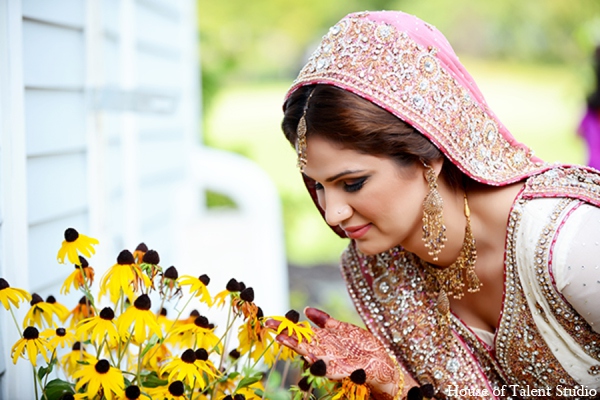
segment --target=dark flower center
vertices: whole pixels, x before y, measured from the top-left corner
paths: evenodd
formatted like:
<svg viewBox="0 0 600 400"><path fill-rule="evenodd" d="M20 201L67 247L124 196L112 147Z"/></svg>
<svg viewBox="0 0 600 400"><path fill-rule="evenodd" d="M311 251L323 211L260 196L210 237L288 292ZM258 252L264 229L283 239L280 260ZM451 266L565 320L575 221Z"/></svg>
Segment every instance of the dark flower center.
<svg viewBox="0 0 600 400"><path fill-rule="evenodd" d="M190 312L190 317L196 317L200 316L200 314L198 310L195 309Z"/></svg>
<svg viewBox="0 0 600 400"><path fill-rule="evenodd" d="M233 397L230 395L228 395L224 397L223 400L233 400Z"/></svg>
<svg viewBox="0 0 600 400"><path fill-rule="evenodd" d="M69 393L64 394L61 398L60 396L60 400L73 400L75 399L73 394Z"/></svg>
<svg viewBox="0 0 600 400"><path fill-rule="evenodd" d="M142 242L137 246L135 250L137 251L146 252L148 251L148 248L146 244Z"/></svg>
<svg viewBox="0 0 600 400"><path fill-rule="evenodd" d="M72 349L73 351L77 351L81 350L81 342L78 341L73 344Z"/></svg>
<svg viewBox="0 0 600 400"><path fill-rule="evenodd" d="M248 288L243 289L240 294L240 298L245 301L248 302L252 302L254 299L254 292L252 287L248 287Z"/></svg>
<svg viewBox="0 0 600 400"><path fill-rule="evenodd" d="M57 336L62 337L64 337L66 334L66 330L63 328L57 328L55 332Z"/></svg>
<svg viewBox="0 0 600 400"><path fill-rule="evenodd" d="M164 277L172 280L176 280L178 278L178 274L177 270L174 266L170 266L172 267L167 268L164 273L163 275Z"/></svg>
<svg viewBox="0 0 600 400"><path fill-rule="evenodd" d="M79 265L75 265L75 268L78 268L80 266L84 268L88 267L89 265L88 261L85 258L81 256L79 256Z"/></svg>
<svg viewBox="0 0 600 400"><path fill-rule="evenodd" d="M158 252L154 250L148 250L144 255L142 259L142 263L152 264L156 265L160 263L160 258Z"/></svg>
<svg viewBox="0 0 600 400"><path fill-rule="evenodd" d="M109 321L113 320L114 316L114 312L111 307L106 307L104 308L103 308L99 315L102 319Z"/></svg>
<svg viewBox="0 0 600 400"><path fill-rule="evenodd" d="M235 399L233 400L245 400L245 396L242 394L235 394L233 398Z"/></svg>
<svg viewBox="0 0 600 400"><path fill-rule="evenodd" d="M72 228L69 228L65 230L64 235L66 241L70 243L75 241L78 239L79 235L79 234L76 230Z"/></svg>
<svg viewBox="0 0 600 400"><path fill-rule="evenodd" d="M434 396L435 392L433 385L431 383L427 383L427 384L422 385L420 389L421 389L422 396L427 398L431 398Z"/></svg>
<svg viewBox="0 0 600 400"><path fill-rule="evenodd" d="M144 294L143 294L137 298L134 303L134 306L139 310L143 310L145 311L150 309L151 307L151 301L148 295Z"/></svg>
<svg viewBox="0 0 600 400"><path fill-rule="evenodd" d="M10 287L10 286L6 280L2 278L0 278L0 290L2 290Z"/></svg>
<svg viewBox="0 0 600 400"><path fill-rule="evenodd" d="M257 309L257 313L256 317L259 318L259 319L264 317L264 315L263 311L261 307L258 307Z"/></svg>
<svg viewBox="0 0 600 400"><path fill-rule="evenodd" d="M131 399L138 399L141 393L141 392L140 388L136 385L130 385L132 386L127 387L125 391L125 394L126 398Z"/></svg>
<svg viewBox="0 0 600 400"><path fill-rule="evenodd" d="M197 359L203 361L207 361L208 359L208 355L207 351L203 348L200 348L195 351L196 360Z"/></svg>
<svg viewBox="0 0 600 400"><path fill-rule="evenodd" d="M204 316L199 316L194 320L194 324L199 327L204 328L209 328L209 323L208 319Z"/></svg>
<svg viewBox="0 0 600 400"><path fill-rule="evenodd" d="M350 377L351 381L355 383L355 384L362 385L366 382L366 374L363 368L359 369L358 369L351 373Z"/></svg>
<svg viewBox="0 0 600 400"><path fill-rule="evenodd" d="M308 376L304 376L298 383L298 386L302 392L307 392L311 389L311 385L308 381Z"/></svg>
<svg viewBox="0 0 600 400"><path fill-rule="evenodd" d="M226 289L231 292L235 292L240 291L240 287L238 281L233 278L231 279L230 279L226 286Z"/></svg>
<svg viewBox="0 0 600 400"><path fill-rule="evenodd" d="M292 309L285 314L285 317L289 320L294 323L298 323L299 319L300 316L298 312Z"/></svg>
<svg viewBox="0 0 600 400"><path fill-rule="evenodd" d="M28 340L35 339L37 339L39 336L39 332L37 328L30 326L26 328L23 333L23 337Z"/></svg>
<svg viewBox="0 0 600 400"><path fill-rule="evenodd" d="M325 363L321 358L314 363L310 366L310 373L314 376L319 376L321 377L326 375L326 365Z"/></svg>
<svg viewBox="0 0 600 400"><path fill-rule="evenodd" d="M103 360L98 361L95 366L95 370L100 374L104 374L108 372L110 368L110 364L109 363L106 359L101 359Z"/></svg>
<svg viewBox="0 0 600 400"><path fill-rule="evenodd" d="M166 318L167 314L167 310L165 308L161 308L160 313L161 316L165 316Z"/></svg>
<svg viewBox="0 0 600 400"><path fill-rule="evenodd" d="M229 356L233 358L234 360L239 358L241 355L241 353L236 349L234 349L229 352Z"/></svg>
<svg viewBox="0 0 600 400"><path fill-rule="evenodd" d="M82 305L89 304L89 300L85 297L87 296L82 296L79 301L78 304Z"/></svg>
<svg viewBox="0 0 600 400"><path fill-rule="evenodd" d="M174 396L180 396L184 394L184 386L182 381L178 380L170 384L168 388L169 393Z"/></svg>
<svg viewBox="0 0 600 400"><path fill-rule="evenodd" d="M247 286L243 283L245 282L239 281L241 282L238 282L239 287L239 291L243 291L246 287Z"/></svg>
<svg viewBox="0 0 600 400"><path fill-rule="evenodd" d="M195 353L193 349L189 349L185 351L184 351L181 356L182 361L187 362L185 363L191 364L195 362L196 361L196 357Z"/></svg>
<svg viewBox="0 0 600 400"><path fill-rule="evenodd" d="M135 262L133 255L129 250L125 250L121 251L117 258L117 263L121 265L127 265L134 264Z"/></svg>
<svg viewBox="0 0 600 400"><path fill-rule="evenodd" d="M408 391L407 396L407 400L423 400L423 395L419 387L415 386Z"/></svg>
<svg viewBox="0 0 600 400"><path fill-rule="evenodd" d="M32 300L30 301L30 305L33 306L38 303L43 302L43 298L39 295L37 293L33 293L35 294L32 294Z"/></svg>
<svg viewBox="0 0 600 400"><path fill-rule="evenodd" d="M207 287L210 282L210 278L205 274L204 274L200 276L199 277L198 279Z"/></svg>
<svg viewBox="0 0 600 400"><path fill-rule="evenodd" d="M53 304L57 303L56 302L56 300L54 296L50 295L49 295L46 300L46 303Z"/></svg>

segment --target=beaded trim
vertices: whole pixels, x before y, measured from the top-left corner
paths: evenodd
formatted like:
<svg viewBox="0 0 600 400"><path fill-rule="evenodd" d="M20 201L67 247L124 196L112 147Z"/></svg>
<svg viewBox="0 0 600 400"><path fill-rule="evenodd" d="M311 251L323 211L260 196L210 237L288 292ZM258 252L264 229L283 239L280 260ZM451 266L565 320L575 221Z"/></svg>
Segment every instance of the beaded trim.
<svg viewBox="0 0 600 400"><path fill-rule="evenodd" d="M447 69L443 63L436 55L437 49L416 43L408 34L387 23L370 20L368 12L348 15L329 30L288 91L288 96L299 87L316 83L335 85L357 94L389 111L416 128L433 142L468 175L482 182L500 185L520 180L524 177L548 168L547 164L541 163L526 146L515 142L508 131L496 120L485 104L478 103Z"/></svg>

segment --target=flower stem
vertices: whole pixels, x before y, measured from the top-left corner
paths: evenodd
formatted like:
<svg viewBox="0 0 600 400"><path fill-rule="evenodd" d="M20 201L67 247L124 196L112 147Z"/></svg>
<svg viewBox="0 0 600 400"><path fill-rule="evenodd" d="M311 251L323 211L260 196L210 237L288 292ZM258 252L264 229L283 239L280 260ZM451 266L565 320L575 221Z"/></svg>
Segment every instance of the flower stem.
<svg viewBox="0 0 600 400"><path fill-rule="evenodd" d="M283 347L281 347L272 365L268 375L267 376L264 386L265 389L262 396L262 400L264 400L267 392L268 388L269 381L273 371L274 371L276 364L283 350ZM259 359L259 360L262 359L262 355L264 355L264 351ZM267 347L268 348L274 341Z"/></svg>
<svg viewBox="0 0 600 400"><path fill-rule="evenodd" d="M17 321L16 317L12 308L10 306L9 308L10 312L16 327L18 331L21 338L23 337L23 334Z"/></svg>

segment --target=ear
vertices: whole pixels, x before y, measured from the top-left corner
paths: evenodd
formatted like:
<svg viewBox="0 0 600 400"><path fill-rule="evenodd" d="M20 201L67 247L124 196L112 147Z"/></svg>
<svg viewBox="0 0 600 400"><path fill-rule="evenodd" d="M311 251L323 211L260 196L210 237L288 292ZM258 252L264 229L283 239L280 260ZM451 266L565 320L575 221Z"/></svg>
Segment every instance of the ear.
<svg viewBox="0 0 600 400"><path fill-rule="evenodd" d="M421 162L423 166L423 175L426 179L427 170L428 172L428 167L432 167L435 172L437 178L440 174L443 166L444 159L445 158L441 157L440 158L433 160L427 162L423 160L421 160Z"/></svg>

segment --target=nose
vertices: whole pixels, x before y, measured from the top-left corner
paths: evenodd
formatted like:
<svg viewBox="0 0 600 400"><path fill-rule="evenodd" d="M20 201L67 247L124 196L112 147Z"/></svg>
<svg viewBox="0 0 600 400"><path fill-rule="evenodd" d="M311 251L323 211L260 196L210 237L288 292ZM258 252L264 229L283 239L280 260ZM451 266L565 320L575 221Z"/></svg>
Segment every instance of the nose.
<svg viewBox="0 0 600 400"><path fill-rule="evenodd" d="M325 219L327 223L331 226L338 226L344 221L351 217L353 210L351 206L341 198L337 198L333 195L326 195L322 197L320 203L321 207L325 210Z"/></svg>

